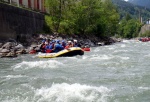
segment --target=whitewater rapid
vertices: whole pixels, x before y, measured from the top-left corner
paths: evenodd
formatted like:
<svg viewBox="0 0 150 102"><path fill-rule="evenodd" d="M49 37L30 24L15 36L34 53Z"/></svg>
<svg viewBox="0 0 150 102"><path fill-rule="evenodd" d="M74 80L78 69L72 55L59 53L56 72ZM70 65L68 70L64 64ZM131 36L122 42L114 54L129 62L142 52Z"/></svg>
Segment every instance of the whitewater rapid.
<svg viewBox="0 0 150 102"><path fill-rule="evenodd" d="M150 66L150 52L150 42L143 43L138 41L132 40L125 40L122 42L107 46L93 47L90 52L85 52L84 56L66 57L62 57L58 58L48 59L37 58L36 55L26 55L15 58L10 59L6 58L0 59L0 102L149 102L150 98Z"/></svg>

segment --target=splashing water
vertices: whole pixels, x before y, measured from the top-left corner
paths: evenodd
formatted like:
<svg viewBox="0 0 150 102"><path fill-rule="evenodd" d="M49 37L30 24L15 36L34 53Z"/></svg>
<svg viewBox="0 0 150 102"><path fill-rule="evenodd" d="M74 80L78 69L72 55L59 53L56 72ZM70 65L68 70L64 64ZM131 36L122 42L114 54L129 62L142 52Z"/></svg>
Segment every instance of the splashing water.
<svg viewBox="0 0 150 102"><path fill-rule="evenodd" d="M110 91L110 90L105 87L96 87L84 85L76 84L69 85L71 84L61 83L63 84L53 84L51 88L43 88L36 90L36 96L41 96L41 98L37 101L44 101L49 100L49 102L78 102L76 101L81 102L93 102L91 101L98 102L106 102L104 101L108 98L106 98L108 95Z"/></svg>
<svg viewBox="0 0 150 102"><path fill-rule="evenodd" d="M124 40L123 42L114 44L109 46L104 46L91 48L91 52L85 52L85 55L81 56L69 57L63 57L51 59L40 59L35 56L37 55L30 55L20 56L13 59L9 59L5 58L0 60L0 102L149 102L150 98L150 73L149 75L150 70L149 66L150 56L149 52L150 44L148 43L144 43L132 40Z"/></svg>

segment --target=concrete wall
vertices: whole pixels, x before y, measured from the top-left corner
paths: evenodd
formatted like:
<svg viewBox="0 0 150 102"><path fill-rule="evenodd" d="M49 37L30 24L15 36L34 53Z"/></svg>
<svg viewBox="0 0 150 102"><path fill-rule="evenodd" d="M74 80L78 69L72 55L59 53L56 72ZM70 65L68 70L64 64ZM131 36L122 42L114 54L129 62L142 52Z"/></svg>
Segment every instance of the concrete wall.
<svg viewBox="0 0 150 102"><path fill-rule="evenodd" d="M150 31L150 24L145 24L145 25L141 27L140 34L139 32L140 35L146 33L148 31Z"/></svg>
<svg viewBox="0 0 150 102"><path fill-rule="evenodd" d="M43 14L30 11L23 9L17 8L19 7L14 7L9 5L0 3L0 40L6 40L10 38L22 40L25 40L25 38L30 38L32 34L34 34L43 30L44 20L44 16Z"/></svg>

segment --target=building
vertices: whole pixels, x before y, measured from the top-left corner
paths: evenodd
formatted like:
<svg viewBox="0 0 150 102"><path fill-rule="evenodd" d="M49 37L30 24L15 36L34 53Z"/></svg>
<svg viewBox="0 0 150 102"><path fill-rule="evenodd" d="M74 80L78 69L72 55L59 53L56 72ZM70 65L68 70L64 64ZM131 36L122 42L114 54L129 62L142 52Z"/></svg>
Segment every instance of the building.
<svg viewBox="0 0 150 102"><path fill-rule="evenodd" d="M2 0L4 1L13 5L13 4L19 6L20 7L24 7L29 8L33 10L37 10L41 12L45 12L45 5L44 7L45 0Z"/></svg>

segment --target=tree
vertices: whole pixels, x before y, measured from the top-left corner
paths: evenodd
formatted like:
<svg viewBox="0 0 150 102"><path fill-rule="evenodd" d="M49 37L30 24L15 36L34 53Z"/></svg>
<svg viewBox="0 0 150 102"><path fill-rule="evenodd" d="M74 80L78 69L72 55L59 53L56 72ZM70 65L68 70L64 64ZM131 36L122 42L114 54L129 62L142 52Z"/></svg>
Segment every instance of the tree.
<svg viewBox="0 0 150 102"><path fill-rule="evenodd" d="M120 27L119 32L120 36L122 36L124 38L132 38L137 37L140 29L141 25L139 21L135 19L131 19L129 20L128 21L124 19L124 20L121 21L120 25L119 29Z"/></svg>
<svg viewBox="0 0 150 102"><path fill-rule="evenodd" d="M119 20L119 15L116 9L113 5L111 1L112 0L106 0L102 2L101 0L46 0L46 7L48 7L48 9L50 16L46 16L45 18L52 31L55 32L67 34L94 34L98 36L111 36L114 34L115 34Z"/></svg>
<svg viewBox="0 0 150 102"><path fill-rule="evenodd" d="M105 29L106 29L104 33L107 35L105 36L112 36L116 34L117 32L118 25L119 23L119 19L120 17L116 7L113 5L111 0L105 0L105 2L103 2L104 13L105 15L104 14L105 20L104 18L106 27Z"/></svg>

